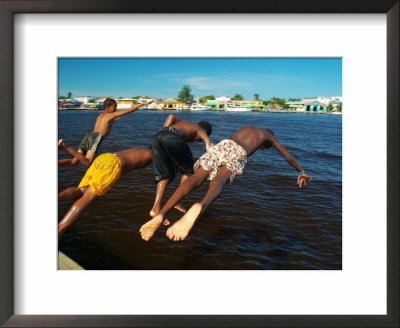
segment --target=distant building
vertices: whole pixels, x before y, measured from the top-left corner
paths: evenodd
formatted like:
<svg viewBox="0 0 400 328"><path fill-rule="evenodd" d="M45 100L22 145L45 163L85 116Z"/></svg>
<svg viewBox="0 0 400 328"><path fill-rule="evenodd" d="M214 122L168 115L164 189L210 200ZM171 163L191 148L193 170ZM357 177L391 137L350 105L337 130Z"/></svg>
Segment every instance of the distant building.
<svg viewBox="0 0 400 328"><path fill-rule="evenodd" d="M289 101L291 102L286 102L290 110L301 112L305 112L306 110L304 105L304 101Z"/></svg>
<svg viewBox="0 0 400 328"><path fill-rule="evenodd" d="M165 110L171 110L182 109L183 103L173 98L166 98L166 99L162 101L157 105L158 109Z"/></svg>
<svg viewBox="0 0 400 328"><path fill-rule="evenodd" d="M89 99L90 100L94 98L90 96L82 96L78 97L73 98L77 100L81 103L89 103Z"/></svg>
<svg viewBox="0 0 400 328"><path fill-rule="evenodd" d="M124 109L128 109L137 102L136 101L135 99L130 99L126 98L128 99L118 99L114 100L117 102L117 110Z"/></svg>
<svg viewBox="0 0 400 328"><path fill-rule="evenodd" d="M104 102L107 98L103 97L102 98L98 98L94 101L99 104L103 104Z"/></svg>
<svg viewBox="0 0 400 328"><path fill-rule="evenodd" d="M309 112L326 112L327 110L328 105L331 103L331 99L327 97L320 96L318 97L303 98L304 106L304 110L302 111Z"/></svg>
<svg viewBox="0 0 400 328"><path fill-rule="evenodd" d="M262 101L258 100L233 100L227 97L221 96L223 97L218 97L214 100L208 100L205 104L206 106L210 106L212 108L220 110L224 110L228 108L229 107L242 107L246 108L250 107L255 108L265 108Z"/></svg>
<svg viewBox="0 0 400 328"><path fill-rule="evenodd" d="M210 100L206 100L208 101L204 104L207 106L210 106L211 108L219 110L222 109L222 110L227 108L228 104L231 99L227 97L223 96L219 97L215 98L217 99Z"/></svg>

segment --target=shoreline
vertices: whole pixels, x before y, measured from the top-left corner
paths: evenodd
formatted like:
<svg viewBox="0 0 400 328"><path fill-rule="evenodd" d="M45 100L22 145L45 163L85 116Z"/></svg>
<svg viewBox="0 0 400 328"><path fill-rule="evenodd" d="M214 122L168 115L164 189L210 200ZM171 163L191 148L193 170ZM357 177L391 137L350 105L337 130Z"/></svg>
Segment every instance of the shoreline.
<svg viewBox="0 0 400 328"><path fill-rule="evenodd" d="M256 113L284 113L307 114L325 114L342 115L342 112L334 111L336 112L311 112L301 111L279 110L266 110L262 111L258 110L254 110L250 111L245 111L229 112L232 113L247 113L251 112ZM140 111L144 111L165 112L200 112L198 113L205 112L228 112L230 111L222 110L181 110L171 109L167 110L153 109L140 109ZM103 109L76 108L70 108L66 109L62 108L58 108L58 111L103 111Z"/></svg>

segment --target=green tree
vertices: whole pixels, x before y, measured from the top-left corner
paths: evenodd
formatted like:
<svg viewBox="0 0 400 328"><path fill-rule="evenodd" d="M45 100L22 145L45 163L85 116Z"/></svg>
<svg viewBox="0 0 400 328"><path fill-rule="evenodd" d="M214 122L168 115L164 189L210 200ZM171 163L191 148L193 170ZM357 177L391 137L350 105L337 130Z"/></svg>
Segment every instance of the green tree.
<svg viewBox="0 0 400 328"><path fill-rule="evenodd" d="M254 100L257 100L258 102L259 98L259 94L254 94Z"/></svg>
<svg viewBox="0 0 400 328"><path fill-rule="evenodd" d="M132 97L132 99L136 99L143 98L139 95L137 96Z"/></svg>
<svg viewBox="0 0 400 328"><path fill-rule="evenodd" d="M63 100L68 98L64 96L59 96L58 99Z"/></svg>
<svg viewBox="0 0 400 328"><path fill-rule="evenodd" d="M340 103L337 108L338 108L339 112L342 112L342 103Z"/></svg>
<svg viewBox="0 0 400 328"><path fill-rule="evenodd" d="M272 97L271 99L271 103L274 104L276 104L283 108L285 108L286 104L286 100L282 98L280 98Z"/></svg>
<svg viewBox="0 0 400 328"><path fill-rule="evenodd" d="M201 104L205 104L208 100L213 100L215 99L214 95L207 95L209 96L204 96L199 99L199 101Z"/></svg>
<svg viewBox="0 0 400 328"><path fill-rule="evenodd" d="M333 105L331 103L327 106L327 110L329 111L332 111L333 109Z"/></svg>
<svg viewBox="0 0 400 328"><path fill-rule="evenodd" d="M68 100L69 99L72 98L72 92L68 92L67 95Z"/></svg>
<svg viewBox="0 0 400 328"><path fill-rule="evenodd" d="M125 98L121 96L117 99L122 99Z"/></svg>
<svg viewBox="0 0 400 328"><path fill-rule="evenodd" d="M183 103L188 104L189 104L193 102L193 96L191 93L191 87L188 85L184 85L178 95L177 99Z"/></svg>
<svg viewBox="0 0 400 328"><path fill-rule="evenodd" d="M242 95L235 93L235 95L230 99L233 100L243 100L244 99Z"/></svg>
<svg viewBox="0 0 400 328"><path fill-rule="evenodd" d="M95 103L94 99L90 99L89 98L88 103Z"/></svg>
<svg viewBox="0 0 400 328"><path fill-rule="evenodd" d="M292 102L301 101L301 98L290 98L289 97L288 102Z"/></svg>

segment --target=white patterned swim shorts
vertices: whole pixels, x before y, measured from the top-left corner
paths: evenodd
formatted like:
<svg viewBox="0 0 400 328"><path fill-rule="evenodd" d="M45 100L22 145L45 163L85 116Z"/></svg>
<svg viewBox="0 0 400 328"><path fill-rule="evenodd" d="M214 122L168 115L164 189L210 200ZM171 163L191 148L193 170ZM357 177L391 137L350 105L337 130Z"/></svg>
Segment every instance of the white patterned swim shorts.
<svg viewBox="0 0 400 328"><path fill-rule="evenodd" d="M220 142L216 145L212 147L198 159L194 165L194 170L196 170L201 166L205 170L209 171L209 175L207 180L212 180L216 176L218 172L220 167L225 165L231 172L230 178L230 182L232 182L235 176L243 173L243 170L247 162L247 154L246 150L231 139L225 139Z"/></svg>

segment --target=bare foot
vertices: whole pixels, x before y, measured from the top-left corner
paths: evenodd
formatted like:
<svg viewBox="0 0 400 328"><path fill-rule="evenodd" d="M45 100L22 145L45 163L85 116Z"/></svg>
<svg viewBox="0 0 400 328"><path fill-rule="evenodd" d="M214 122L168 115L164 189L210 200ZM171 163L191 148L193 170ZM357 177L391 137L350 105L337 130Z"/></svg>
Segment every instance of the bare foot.
<svg viewBox="0 0 400 328"><path fill-rule="evenodd" d="M166 234L168 238L175 241L184 240L188 235L196 220L200 214L203 206L199 203L195 203L187 212L182 218L175 223L168 229Z"/></svg>
<svg viewBox="0 0 400 328"><path fill-rule="evenodd" d="M163 221L163 216L164 215L161 214L157 215L152 219L144 224L140 229L140 232L143 240L147 241L153 236L155 232L159 227Z"/></svg>
<svg viewBox="0 0 400 328"><path fill-rule="evenodd" d="M183 213L185 213L188 211L180 204L178 204L174 206L174 208Z"/></svg>
<svg viewBox="0 0 400 328"><path fill-rule="evenodd" d="M58 142L58 149L61 150L65 149L66 148L66 144L64 143L63 139L60 139Z"/></svg>

